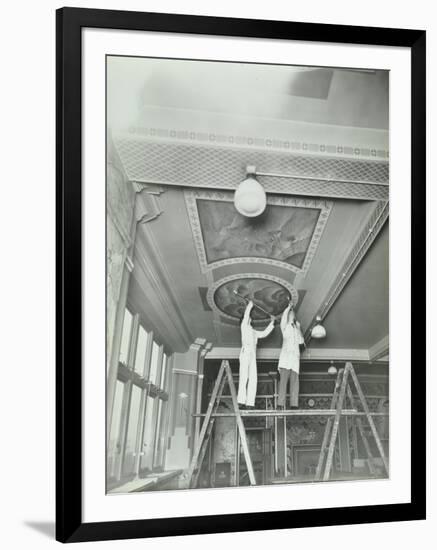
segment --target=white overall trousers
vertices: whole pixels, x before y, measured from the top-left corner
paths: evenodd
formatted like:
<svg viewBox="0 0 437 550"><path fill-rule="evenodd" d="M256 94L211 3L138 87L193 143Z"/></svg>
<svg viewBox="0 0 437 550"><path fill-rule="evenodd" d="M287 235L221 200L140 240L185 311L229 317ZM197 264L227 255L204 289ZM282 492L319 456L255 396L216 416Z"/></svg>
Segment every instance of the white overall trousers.
<svg viewBox="0 0 437 550"><path fill-rule="evenodd" d="M304 343L304 339L302 335L300 325L297 320L293 323L288 322L288 313L290 308L286 308L281 319L281 329L283 338L283 342L278 365L280 379L278 401L279 406L285 406L286 391L288 380L290 383L290 404L293 408L298 406L299 382L300 352L299 345Z"/></svg>
<svg viewBox="0 0 437 550"><path fill-rule="evenodd" d="M250 309L248 305L241 326L241 330L242 346L239 358L240 365L239 372L238 403L250 406L254 406L257 387L257 376L256 353L257 342L259 338L264 338L273 330L274 326L273 320L263 331L257 331L252 328L250 321Z"/></svg>

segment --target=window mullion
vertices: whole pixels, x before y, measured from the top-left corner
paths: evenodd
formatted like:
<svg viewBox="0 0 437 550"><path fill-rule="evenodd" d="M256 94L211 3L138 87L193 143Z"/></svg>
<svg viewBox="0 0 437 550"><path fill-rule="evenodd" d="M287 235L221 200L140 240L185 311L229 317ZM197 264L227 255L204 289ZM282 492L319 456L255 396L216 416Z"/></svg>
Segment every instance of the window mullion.
<svg viewBox="0 0 437 550"><path fill-rule="evenodd" d="M139 418L136 441L136 457L134 473L137 478L139 475L141 464L141 459L144 454L143 446L144 442L144 427L148 393L148 384L142 390ZM150 369L150 365L153 341L153 332L149 332L147 335L147 341L144 365L143 368L143 374L145 379L147 379Z"/></svg>
<svg viewBox="0 0 437 550"><path fill-rule="evenodd" d="M120 427L121 439L121 453L117 479L121 479L123 471L124 460L126 448L127 436L132 389L132 379L135 357L136 345L139 327L139 315L134 315L132 322L128 352L127 361L127 366L129 370L129 380L126 382L125 393L126 398L123 403L122 422Z"/></svg>

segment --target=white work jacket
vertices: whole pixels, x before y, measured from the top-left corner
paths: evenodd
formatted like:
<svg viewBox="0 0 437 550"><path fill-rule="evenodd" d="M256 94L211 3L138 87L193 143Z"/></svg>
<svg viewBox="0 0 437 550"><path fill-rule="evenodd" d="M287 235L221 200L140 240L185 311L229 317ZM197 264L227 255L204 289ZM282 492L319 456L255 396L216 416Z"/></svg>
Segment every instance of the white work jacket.
<svg viewBox="0 0 437 550"><path fill-rule="evenodd" d="M299 374L300 364L300 350L299 345L304 343L304 339L301 332L300 323L296 320L294 324L287 322L288 311L283 313L281 321L281 329L283 337L283 342L278 364L278 369L282 368L294 371Z"/></svg>

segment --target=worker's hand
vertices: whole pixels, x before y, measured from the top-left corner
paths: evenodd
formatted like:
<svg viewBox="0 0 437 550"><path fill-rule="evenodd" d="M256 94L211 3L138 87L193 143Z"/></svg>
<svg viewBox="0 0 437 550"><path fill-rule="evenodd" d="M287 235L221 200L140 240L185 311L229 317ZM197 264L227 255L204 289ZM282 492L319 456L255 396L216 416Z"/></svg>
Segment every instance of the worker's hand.
<svg viewBox="0 0 437 550"><path fill-rule="evenodd" d="M275 319L276 318L272 315L270 315L271 322L274 323Z"/></svg>

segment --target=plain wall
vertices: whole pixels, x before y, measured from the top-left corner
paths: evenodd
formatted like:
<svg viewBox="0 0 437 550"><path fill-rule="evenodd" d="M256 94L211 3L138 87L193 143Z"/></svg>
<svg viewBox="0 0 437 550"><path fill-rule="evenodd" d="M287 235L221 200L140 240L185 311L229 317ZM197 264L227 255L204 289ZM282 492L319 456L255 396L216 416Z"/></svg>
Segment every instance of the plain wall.
<svg viewBox="0 0 437 550"><path fill-rule="evenodd" d="M55 8L62 6L62 2L21 0L2 4L2 61L0 134L2 142L0 217L1 283L0 311L3 379L0 401L1 447L0 459L2 476L0 490L2 508L0 540L2 547L9 549L28 548L39 550L56 547L53 536L54 506L54 417L55 367L54 363L55 219L54 173L55 169ZM215 2L181 0L119 1L76 0L70 4L76 6L173 12L226 16L377 26L426 28L428 32L428 70L436 65L436 42L437 20L433 15L433 3L426 0L404 3L373 0L357 4L346 0L301 2L277 0L223 0ZM99 543L98 548L171 548L186 549L232 547L259 548L278 547L338 549L338 543L353 546L355 550L390 547L409 550L419 545L429 548L437 534L436 498L432 498L429 505L429 521L235 534L211 535L179 538ZM429 401L429 426L433 425L434 439L430 444L429 464L437 458L435 439L437 420L436 400ZM429 259L429 311L437 308L436 293L431 287L430 281L437 279L436 254ZM428 196L429 212L437 198L435 153L430 155L429 179L435 183ZM437 97L436 69L429 73L428 97ZM429 133L434 134L436 102L428 102ZM436 229L436 216L429 216L428 248L431 252L431 235ZM429 387L436 382L429 349ZM436 485L436 475L429 475L429 486ZM427 334L434 334L437 328L435 319Z"/></svg>

